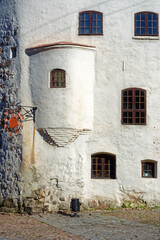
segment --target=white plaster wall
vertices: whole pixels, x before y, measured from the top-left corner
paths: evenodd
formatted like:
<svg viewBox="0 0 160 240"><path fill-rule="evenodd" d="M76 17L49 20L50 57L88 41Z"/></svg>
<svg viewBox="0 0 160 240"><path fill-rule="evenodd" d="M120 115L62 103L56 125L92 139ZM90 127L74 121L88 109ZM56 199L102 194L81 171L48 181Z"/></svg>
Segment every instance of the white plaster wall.
<svg viewBox="0 0 160 240"><path fill-rule="evenodd" d="M30 83L32 95L32 100L35 106L37 106L36 117L36 124L37 128L57 128L64 127L68 128L85 129L93 129L93 89L95 78L94 49L87 48L75 46L60 46L52 50L47 51L36 54L30 57ZM65 70L66 78L66 88L50 88L50 72L54 69L58 69L56 68Z"/></svg>
<svg viewBox="0 0 160 240"><path fill-rule="evenodd" d="M45 175L44 184L49 188L49 178L56 176L60 179L63 178L65 182L63 186L64 194L68 194L72 190L77 192L76 188L72 188L76 165L79 162L83 167L77 170L77 181L84 183L79 185L78 190L81 196L82 192L84 198L92 198L98 196L110 198L119 201L129 194L138 196L150 202L160 202L160 169L159 165L160 157L160 129L159 125L160 119L160 58L158 52L160 45L160 40L141 40L133 39L134 35L134 13L141 11L152 11L160 14L160 4L159 0L135 0L131 1L125 0L110 0L106 1L98 0L77 0L76 3L72 0L56 0L52 1L48 0L44 1L38 0L17 0L17 13L19 18L20 28L21 62L22 71L21 74L21 94L25 103L31 101L29 73L31 69L29 63L30 59L25 53L25 49L40 44L44 44L62 41L67 41L96 46L96 61L95 65L96 77L94 89L94 124L93 129L87 141L82 138L77 139L75 144L69 145L65 148L55 148L49 145L36 132L36 165L40 173ZM121 90L130 87L137 87L146 89L147 93L147 124L144 126L125 126L121 125ZM91 154L98 152L104 152L116 154L116 159L117 171L115 180L94 180L90 178ZM78 36L78 13L84 10L95 10L103 12L103 36ZM145 179L141 178L141 160L150 159L158 162L157 178L153 179ZM52 58L52 51L48 51L40 55L39 61L41 64L41 57L48 58ZM45 76L46 90L48 86L48 76ZM122 62L125 62L125 71L122 70ZM46 68L49 70L53 66L47 64ZM37 75L40 70L37 66ZM73 67L68 65L69 68Z"/></svg>

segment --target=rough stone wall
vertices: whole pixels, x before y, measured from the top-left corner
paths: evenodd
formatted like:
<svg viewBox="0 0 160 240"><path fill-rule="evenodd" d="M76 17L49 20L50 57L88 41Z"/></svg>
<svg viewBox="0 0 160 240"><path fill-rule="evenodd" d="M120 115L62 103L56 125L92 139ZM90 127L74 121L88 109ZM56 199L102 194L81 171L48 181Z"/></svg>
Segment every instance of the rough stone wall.
<svg viewBox="0 0 160 240"><path fill-rule="evenodd" d="M22 157L21 134L17 135L16 133L13 133L12 136L4 129L4 124L3 120L5 116L4 113L5 111L16 112L18 107L16 105L19 101L18 95L19 85L19 77L18 72L20 71L18 63L19 63L17 55L18 55L18 40L17 42L18 34L18 27L16 18L14 10L14 1L8 2L4 0L0 10L0 73L0 114L1 124L0 131L2 139L2 147L0 150L0 206L4 208L5 207L17 207L20 203L20 166ZM8 9L8 4L11 6Z"/></svg>

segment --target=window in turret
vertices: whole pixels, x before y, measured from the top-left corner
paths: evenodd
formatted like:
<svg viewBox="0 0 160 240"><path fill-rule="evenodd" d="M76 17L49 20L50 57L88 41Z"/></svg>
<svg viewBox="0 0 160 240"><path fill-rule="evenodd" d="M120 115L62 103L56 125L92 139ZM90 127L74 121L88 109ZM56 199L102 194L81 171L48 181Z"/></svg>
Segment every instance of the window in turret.
<svg viewBox="0 0 160 240"><path fill-rule="evenodd" d="M79 15L79 35L102 35L103 33L103 14L101 12L93 11L86 11L84 12L80 12Z"/></svg>
<svg viewBox="0 0 160 240"><path fill-rule="evenodd" d="M135 36L158 36L158 15L157 13L149 12L140 12L135 14Z"/></svg>
<svg viewBox="0 0 160 240"><path fill-rule="evenodd" d="M50 74L50 88L62 88L66 87L66 83L65 70L59 69L53 69Z"/></svg>

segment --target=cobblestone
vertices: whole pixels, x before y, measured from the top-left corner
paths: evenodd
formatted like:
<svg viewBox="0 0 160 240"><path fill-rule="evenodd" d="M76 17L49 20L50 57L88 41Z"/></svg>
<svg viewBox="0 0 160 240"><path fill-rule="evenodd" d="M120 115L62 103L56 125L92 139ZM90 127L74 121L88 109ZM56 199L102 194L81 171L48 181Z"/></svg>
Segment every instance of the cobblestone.
<svg viewBox="0 0 160 240"><path fill-rule="evenodd" d="M146 211L120 211L104 212L106 211L84 212L78 213L78 217L73 217L73 214L66 213L60 212L61 213L44 214L28 216L29 215L7 214L0 214L0 240L50 240L48 239L57 240L116 240L160 240L160 228L158 219L159 215L159 210L151 211ZM145 217L142 219L136 217L142 215ZM147 216L147 221L146 222L145 216ZM149 214L151 218L148 218ZM153 218L157 220L153 221Z"/></svg>
<svg viewBox="0 0 160 240"><path fill-rule="evenodd" d="M78 213L79 217L72 217L68 214L58 214L44 215L43 217L35 216L35 218L42 222L46 223L57 228L75 235L83 236L85 238L92 240L132 240L136 239L141 240L160 240L160 234L159 230L160 230L158 225L144 224L137 222L131 221L113 216L106 215L104 212L89 212L87 213ZM156 214L159 214L158 210Z"/></svg>

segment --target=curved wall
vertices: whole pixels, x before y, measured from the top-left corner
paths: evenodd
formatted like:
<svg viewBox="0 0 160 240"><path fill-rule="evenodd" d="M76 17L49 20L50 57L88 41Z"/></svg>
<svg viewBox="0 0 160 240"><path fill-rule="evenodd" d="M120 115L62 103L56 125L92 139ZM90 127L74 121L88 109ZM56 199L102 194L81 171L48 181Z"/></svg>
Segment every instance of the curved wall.
<svg viewBox="0 0 160 240"><path fill-rule="evenodd" d="M31 94L34 105L37 106L36 117L36 124L37 128L59 128L63 127L67 128L86 129L93 129L93 90L95 74L94 57L94 49L74 46L59 46L59 47L30 56L30 82ZM58 69L56 68L65 70L66 74L66 88L50 88L50 73L52 69Z"/></svg>

